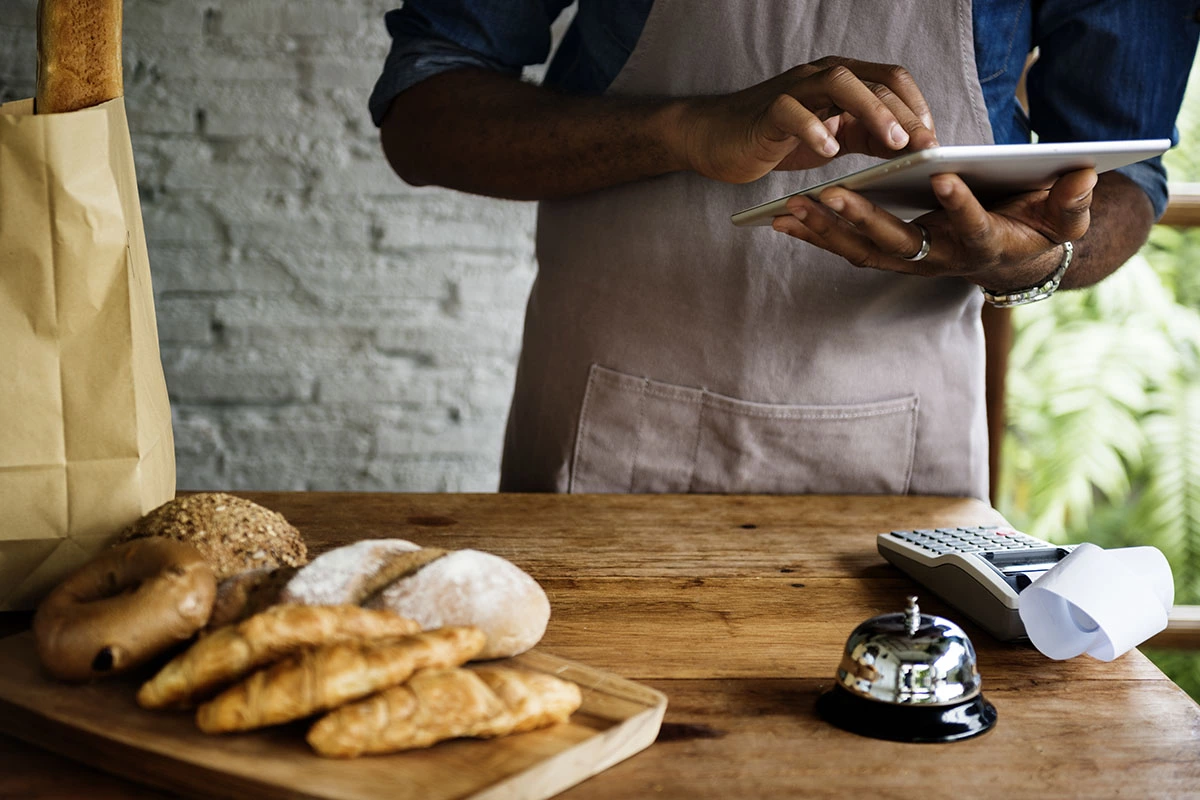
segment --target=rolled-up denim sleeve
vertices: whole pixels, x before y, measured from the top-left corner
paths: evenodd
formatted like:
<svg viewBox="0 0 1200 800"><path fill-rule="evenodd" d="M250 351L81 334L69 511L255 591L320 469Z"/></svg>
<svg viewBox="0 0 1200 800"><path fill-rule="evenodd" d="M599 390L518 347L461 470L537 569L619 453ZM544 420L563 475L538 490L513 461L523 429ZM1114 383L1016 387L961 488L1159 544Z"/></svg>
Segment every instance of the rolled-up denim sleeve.
<svg viewBox="0 0 1200 800"><path fill-rule="evenodd" d="M1047 0L1035 7L1034 40L1039 46L1039 58L1029 72L1028 89L1031 127L1044 142L1167 138L1179 142L1175 124L1200 35L1194 0L1158 0L1150 5L1138 0ZM1146 191L1158 218L1167 205L1167 176L1160 157L1119 170Z"/></svg>
<svg viewBox="0 0 1200 800"><path fill-rule="evenodd" d="M373 120L378 127L395 97L406 89L437 74L471 66L519 76L525 66L544 62L549 54L551 43L550 25L571 0L407 0L402 8L387 12L384 20L392 42L381 74L370 96L369 109Z"/></svg>

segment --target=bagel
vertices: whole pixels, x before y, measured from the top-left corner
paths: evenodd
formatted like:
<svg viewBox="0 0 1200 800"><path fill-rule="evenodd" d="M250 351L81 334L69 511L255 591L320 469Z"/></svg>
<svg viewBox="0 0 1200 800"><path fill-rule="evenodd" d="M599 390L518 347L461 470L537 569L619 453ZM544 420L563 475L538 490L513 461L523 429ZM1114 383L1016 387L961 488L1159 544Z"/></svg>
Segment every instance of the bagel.
<svg viewBox="0 0 1200 800"><path fill-rule="evenodd" d="M174 645L191 638L207 621L216 596L216 579L213 571L195 547L167 539L140 539L111 548L67 577L39 605L32 624L37 655L48 672L63 680L78 681L122 673L140 665Z"/></svg>

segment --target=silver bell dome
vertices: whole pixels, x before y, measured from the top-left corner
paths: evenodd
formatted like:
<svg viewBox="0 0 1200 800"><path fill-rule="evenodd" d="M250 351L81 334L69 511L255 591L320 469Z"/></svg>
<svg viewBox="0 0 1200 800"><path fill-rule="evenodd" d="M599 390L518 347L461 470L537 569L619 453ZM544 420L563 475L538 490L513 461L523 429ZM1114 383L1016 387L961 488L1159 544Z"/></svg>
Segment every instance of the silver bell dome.
<svg viewBox="0 0 1200 800"><path fill-rule="evenodd" d="M983 697L975 650L961 627L942 617L921 614L915 596L909 596L906 611L873 617L860 625L848 637L833 686L818 698L816 708L824 719L849 732L869 737L906 742L952 742L986 733L996 724L997 709Z"/></svg>
<svg viewBox="0 0 1200 800"><path fill-rule="evenodd" d="M956 624L944 618L921 614L916 596L910 596L905 612L881 615L863 622L849 635L837 673L837 682L850 692L871 699L897 704L946 705L972 699L980 693L980 681L974 648L964 631Z"/></svg>

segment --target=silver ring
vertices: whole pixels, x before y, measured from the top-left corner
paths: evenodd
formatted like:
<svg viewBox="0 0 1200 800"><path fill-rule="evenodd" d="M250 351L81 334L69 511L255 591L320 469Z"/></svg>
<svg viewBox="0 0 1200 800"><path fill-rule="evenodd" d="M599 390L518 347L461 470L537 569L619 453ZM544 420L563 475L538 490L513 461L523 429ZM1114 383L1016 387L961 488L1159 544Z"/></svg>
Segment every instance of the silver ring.
<svg viewBox="0 0 1200 800"><path fill-rule="evenodd" d="M931 239L929 231L920 223L912 222L920 231L922 236L922 243L917 253L910 257L900 256L905 260L911 262L917 262L922 260L927 257L931 249Z"/></svg>

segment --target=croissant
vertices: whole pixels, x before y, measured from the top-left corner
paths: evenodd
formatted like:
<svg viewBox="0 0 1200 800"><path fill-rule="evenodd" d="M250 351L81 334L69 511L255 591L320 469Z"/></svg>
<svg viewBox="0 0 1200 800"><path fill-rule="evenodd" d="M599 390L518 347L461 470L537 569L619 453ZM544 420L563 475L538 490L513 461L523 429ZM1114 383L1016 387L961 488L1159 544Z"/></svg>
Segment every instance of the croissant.
<svg viewBox="0 0 1200 800"><path fill-rule="evenodd" d="M529 731L566 721L579 707L582 701L580 690L576 684L545 673L531 672L495 666L481 666L472 669L502 701L513 716L513 733Z"/></svg>
<svg viewBox="0 0 1200 800"><path fill-rule="evenodd" d="M247 730L291 721L358 699L406 680L419 669L452 667L464 663L483 649L487 637L478 629L468 625L418 633L390 643L344 643L305 650L254 674L199 707L196 717L198 728L207 733L221 733Z"/></svg>
<svg viewBox="0 0 1200 800"><path fill-rule="evenodd" d="M566 721L582 702L579 686L550 675L499 667L481 667L473 669L424 670L415 674L407 684L394 687L359 702L338 708L317 721L307 734L307 741L321 756L343 758L428 747L440 741L460 737L492 738Z"/></svg>
<svg viewBox="0 0 1200 800"><path fill-rule="evenodd" d="M238 624L218 629L164 666L162 670L140 688L136 700L143 708L154 709L186 707L257 668L305 647L342 642L388 639L408 635L419 630L419 624L393 613L368 610L353 606L300 606L282 605L272 607Z"/></svg>

